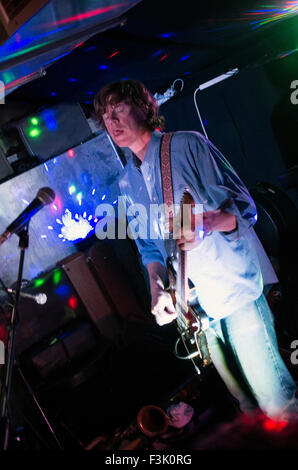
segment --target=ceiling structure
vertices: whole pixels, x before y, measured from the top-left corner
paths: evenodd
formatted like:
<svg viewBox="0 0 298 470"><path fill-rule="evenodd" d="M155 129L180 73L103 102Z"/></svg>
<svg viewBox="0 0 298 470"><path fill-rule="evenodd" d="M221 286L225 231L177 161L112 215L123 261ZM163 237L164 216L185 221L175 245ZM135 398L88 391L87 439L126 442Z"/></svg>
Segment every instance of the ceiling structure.
<svg viewBox="0 0 298 470"><path fill-rule="evenodd" d="M92 106L93 96L99 88L110 81L122 78L135 78L144 82L152 92L164 90L177 78L195 77L200 83L228 70L236 67L241 68L252 67L295 52L297 48L298 2L289 1L257 0L231 1L214 0L207 2L192 0L177 2L170 0L145 0L134 2L95 2L98 6L109 3L114 23L107 24L103 31L87 36L83 32L80 38L79 30L87 32L82 26L82 22L91 20L77 15L67 15L55 23L55 28L59 29L68 24L80 24L76 38L67 50L55 49L56 53L45 66L46 74L40 78L17 88L7 98L7 102L19 101L41 104L49 104L65 100L73 100ZM96 18L100 29L99 13L94 8L94 2L89 1L85 3L85 13L94 12L92 19ZM5 59L2 52L5 45L0 48L0 71L11 60L18 61L16 57ZM40 57L40 67L44 66ZM45 39L40 37L39 42Z"/></svg>

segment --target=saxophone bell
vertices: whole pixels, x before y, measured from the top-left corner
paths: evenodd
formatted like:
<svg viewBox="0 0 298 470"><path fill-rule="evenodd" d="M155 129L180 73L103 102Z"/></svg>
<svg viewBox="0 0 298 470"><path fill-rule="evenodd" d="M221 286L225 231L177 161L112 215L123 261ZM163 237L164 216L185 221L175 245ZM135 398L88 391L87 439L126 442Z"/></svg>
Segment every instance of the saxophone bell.
<svg viewBox="0 0 298 470"><path fill-rule="evenodd" d="M154 405L146 405L138 411L137 419L137 423L140 429L146 436L151 437L156 437L161 435L165 433L168 429L169 421L167 414L159 407Z"/></svg>

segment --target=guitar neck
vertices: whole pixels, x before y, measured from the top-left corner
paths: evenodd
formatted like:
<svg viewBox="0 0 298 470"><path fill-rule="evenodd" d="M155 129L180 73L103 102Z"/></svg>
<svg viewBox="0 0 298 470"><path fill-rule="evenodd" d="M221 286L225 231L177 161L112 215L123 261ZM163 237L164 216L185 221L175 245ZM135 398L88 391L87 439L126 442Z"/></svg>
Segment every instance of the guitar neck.
<svg viewBox="0 0 298 470"><path fill-rule="evenodd" d="M178 247L178 263L177 270L176 291L177 299L179 299L179 303L182 309L185 309L187 304L187 253Z"/></svg>

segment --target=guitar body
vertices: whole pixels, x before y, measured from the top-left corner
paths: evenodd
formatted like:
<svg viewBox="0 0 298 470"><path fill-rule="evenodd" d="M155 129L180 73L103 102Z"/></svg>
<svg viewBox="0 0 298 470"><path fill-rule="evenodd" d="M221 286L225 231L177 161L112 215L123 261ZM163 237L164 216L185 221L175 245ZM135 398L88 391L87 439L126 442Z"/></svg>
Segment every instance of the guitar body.
<svg viewBox="0 0 298 470"><path fill-rule="evenodd" d="M197 371L200 372L200 369L205 367L211 363L211 358L207 342L206 336L204 332L209 326L209 321L205 312L201 309L199 304L190 306L188 300L190 294L194 294L194 288L190 289L190 282L187 276L187 253L177 246L177 268L176 273L173 267L171 259L168 257L167 264L169 283L169 291L172 297L175 307L177 315L176 323L180 336L175 348L175 354L178 358L192 360ZM186 189L181 200L180 209L182 211L187 210L186 218L180 219L190 221L193 216L192 209L195 204L194 199ZM180 354L178 350L179 345L181 350L180 343L183 343L184 355Z"/></svg>

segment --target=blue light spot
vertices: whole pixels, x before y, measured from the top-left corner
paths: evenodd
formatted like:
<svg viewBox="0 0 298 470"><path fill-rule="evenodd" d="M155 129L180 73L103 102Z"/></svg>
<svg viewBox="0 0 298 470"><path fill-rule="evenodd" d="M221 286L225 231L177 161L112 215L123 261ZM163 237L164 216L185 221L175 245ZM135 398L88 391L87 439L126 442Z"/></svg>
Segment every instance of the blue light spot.
<svg viewBox="0 0 298 470"><path fill-rule="evenodd" d="M75 78L69 78L69 82L76 82L79 81Z"/></svg>
<svg viewBox="0 0 298 470"><path fill-rule="evenodd" d="M164 50L159 50L157 51L153 54L151 55L154 57L162 53L163 51Z"/></svg>
<svg viewBox="0 0 298 470"><path fill-rule="evenodd" d="M158 36L158 37L167 38L173 37L176 33L172 32L168 32L170 33L163 33L159 35Z"/></svg>
<svg viewBox="0 0 298 470"><path fill-rule="evenodd" d="M91 187L91 179L88 173L84 172L83 174L82 172L81 178L83 182L86 185L90 185Z"/></svg>
<svg viewBox="0 0 298 470"><path fill-rule="evenodd" d="M104 70L108 69L108 66L103 64L99 66L98 69Z"/></svg>
<svg viewBox="0 0 298 470"><path fill-rule="evenodd" d="M204 124L207 125L208 124L208 120L206 120L208 119L204 120Z"/></svg>
<svg viewBox="0 0 298 470"><path fill-rule="evenodd" d="M54 92L51 92L52 97L53 96L57 96L58 95Z"/></svg>
<svg viewBox="0 0 298 470"><path fill-rule="evenodd" d="M60 296L64 297L68 296L71 292L70 286L66 285L62 285L57 287L54 292L56 294Z"/></svg>
<svg viewBox="0 0 298 470"><path fill-rule="evenodd" d="M91 51L96 49L96 46L90 46L90 47L85 50L87 51Z"/></svg>
<svg viewBox="0 0 298 470"><path fill-rule="evenodd" d="M42 111L42 114L41 112L42 117L45 121L47 128L50 131L54 131L57 129L58 125L56 120L54 111L49 109Z"/></svg>
<svg viewBox="0 0 298 470"><path fill-rule="evenodd" d="M182 57L181 56L180 61L184 61L188 59L190 56L191 55L186 55Z"/></svg>
<svg viewBox="0 0 298 470"><path fill-rule="evenodd" d="M95 93L93 91L89 91L88 94L92 94L91 95Z"/></svg>

